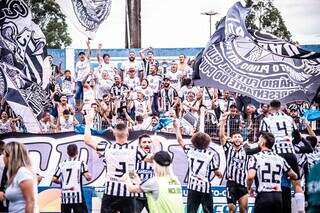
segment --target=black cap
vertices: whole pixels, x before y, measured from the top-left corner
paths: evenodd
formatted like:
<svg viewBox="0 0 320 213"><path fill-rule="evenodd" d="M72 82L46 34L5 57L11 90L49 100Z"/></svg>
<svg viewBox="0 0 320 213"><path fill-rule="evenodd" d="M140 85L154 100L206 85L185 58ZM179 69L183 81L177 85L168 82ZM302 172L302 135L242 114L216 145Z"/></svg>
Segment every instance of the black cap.
<svg viewBox="0 0 320 213"><path fill-rule="evenodd" d="M236 104L232 104L231 103L230 108L237 108Z"/></svg>
<svg viewBox="0 0 320 213"><path fill-rule="evenodd" d="M157 152L154 156L154 161L160 165L161 166L169 166L171 164L172 160L168 152L164 151L161 151Z"/></svg>

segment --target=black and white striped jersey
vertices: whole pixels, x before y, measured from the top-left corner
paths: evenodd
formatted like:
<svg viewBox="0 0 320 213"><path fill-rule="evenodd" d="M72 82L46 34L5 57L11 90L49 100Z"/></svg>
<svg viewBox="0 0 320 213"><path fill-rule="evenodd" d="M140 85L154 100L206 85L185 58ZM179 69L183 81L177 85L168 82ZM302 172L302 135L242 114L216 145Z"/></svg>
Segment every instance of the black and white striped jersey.
<svg viewBox="0 0 320 213"><path fill-rule="evenodd" d="M113 97L115 97L119 98L125 95L126 92L127 94L130 90L129 87L125 84L123 84L119 86L115 84L111 87L111 89L110 90Z"/></svg>
<svg viewBox="0 0 320 213"><path fill-rule="evenodd" d="M257 182L256 182L258 194L260 192L264 192L281 191L281 178L283 174L283 173L287 173L290 169L290 167L284 158L283 158L271 151L263 151L259 153L254 155L253 156L249 161L249 166L248 164L249 169L253 169L256 170Z"/></svg>
<svg viewBox="0 0 320 213"><path fill-rule="evenodd" d="M142 182L144 182L154 176L154 172L153 168L152 163L147 162L143 161L137 161L136 166L136 173L138 174L141 181ZM146 193L137 193L136 196L141 197L146 197L145 194Z"/></svg>
<svg viewBox="0 0 320 213"><path fill-rule="evenodd" d="M125 173L134 172L136 168L137 161L142 161L146 157L146 153L136 145L130 144L129 143L121 144L116 143L114 144L109 144L104 142L100 142L97 147L97 152L104 158L104 162L106 166L106 175L105 194L109 195L116 196L126 197L133 196L127 189L123 176Z"/></svg>
<svg viewBox="0 0 320 213"><path fill-rule="evenodd" d="M69 204L80 203L84 202L84 198L82 188L82 175L86 172L88 172L87 165L82 161L75 159L66 159L66 160L59 164L54 175L54 177L63 179L62 180L62 189L61 202L64 204Z"/></svg>
<svg viewBox="0 0 320 213"><path fill-rule="evenodd" d="M243 146L238 150L233 146L231 142L227 141L223 147L225 152L226 158L226 178L227 180L231 180L243 186L246 186L247 164L248 160L248 156Z"/></svg>
<svg viewBox="0 0 320 213"><path fill-rule="evenodd" d="M210 178L212 171L217 170L219 167L220 162L218 153L214 149L210 148L204 149L199 149L195 148L191 145L185 145L184 150L187 156L188 162L188 189L189 189L204 193L209 193L211 189Z"/></svg>
<svg viewBox="0 0 320 213"><path fill-rule="evenodd" d="M136 172L139 176L140 180L143 182L149 179L154 176L154 172L153 168L152 163L147 162L143 161L137 161L136 166Z"/></svg>
<svg viewBox="0 0 320 213"><path fill-rule="evenodd" d="M271 132L275 137L275 143L273 147L273 151L278 154L283 153L295 153L293 144L292 143L292 135L293 131L297 129L296 125L293 119L289 116L282 112L275 112L264 118L263 119L260 125L260 131L267 132Z"/></svg>
<svg viewBox="0 0 320 213"><path fill-rule="evenodd" d="M302 168L307 164L309 170L313 166L318 162L320 162L320 149L316 147L312 153L304 154L297 154L298 163L301 168Z"/></svg>

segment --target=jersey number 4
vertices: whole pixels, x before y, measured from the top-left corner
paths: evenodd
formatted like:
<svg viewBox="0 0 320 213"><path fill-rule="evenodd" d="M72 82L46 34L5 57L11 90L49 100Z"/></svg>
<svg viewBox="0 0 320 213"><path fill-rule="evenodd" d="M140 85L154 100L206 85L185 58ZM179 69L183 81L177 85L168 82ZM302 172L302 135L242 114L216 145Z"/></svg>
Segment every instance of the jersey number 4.
<svg viewBox="0 0 320 213"><path fill-rule="evenodd" d="M276 122L276 124L278 131L279 131L283 130L286 136L288 136L287 127L286 128L286 124L283 120L282 124L278 122Z"/></svg>

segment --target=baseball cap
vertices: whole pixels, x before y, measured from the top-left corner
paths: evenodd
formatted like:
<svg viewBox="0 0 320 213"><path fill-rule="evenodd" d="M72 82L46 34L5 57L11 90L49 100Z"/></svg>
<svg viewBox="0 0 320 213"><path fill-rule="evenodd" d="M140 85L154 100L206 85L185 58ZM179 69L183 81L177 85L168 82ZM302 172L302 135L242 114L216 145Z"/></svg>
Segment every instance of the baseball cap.
<svg viewBox="0 0 320 213"><path fill-rule="evenodd" d="M230 108L237 108L236 104L232 104L231 103Z"/></svg>
<svg viewBox="0 0 320 213"><path fill-rule="evenodd" d="M164 151L161 151L157 152L154 156L154 161L160 165L161 166L169 166L171 164L172 160L168 152Z"/></svg>

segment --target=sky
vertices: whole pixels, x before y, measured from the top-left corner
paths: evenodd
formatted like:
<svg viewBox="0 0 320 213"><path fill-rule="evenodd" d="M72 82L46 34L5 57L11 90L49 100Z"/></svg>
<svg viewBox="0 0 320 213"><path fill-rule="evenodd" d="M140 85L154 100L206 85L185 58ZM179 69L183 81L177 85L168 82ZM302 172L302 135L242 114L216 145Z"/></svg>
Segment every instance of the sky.
<svg viewBox="0 0 320 213"><path fill-rule="evenodd" d="M220 14L212 17L212 31L214 31L216 22L225 15L227 11L237 0L141 0L142 47L167 48L198 47L204 47L209 38L210 30L209 17L200 13L207 11L215 11ZM292 40L299 41L300 44L320 44L320 28L319 24L320 16L320 0L274 0L274 5L279 9L287 27L292 35ZM124 48L125 42L125 18L124 10L125 6L125 0L113 0L112 5L111 12L108 18L100 25L95 38L91 43L93 48L97 48L98 44L101 43L103 48ZM77 31L75 27L68 21L68 30L73 41L71 45L72 48L85 48L86 37Z"/></svg>

